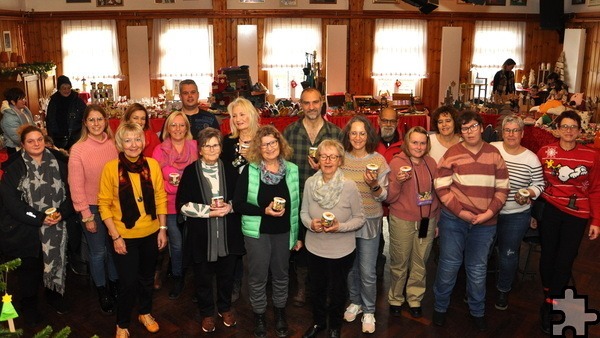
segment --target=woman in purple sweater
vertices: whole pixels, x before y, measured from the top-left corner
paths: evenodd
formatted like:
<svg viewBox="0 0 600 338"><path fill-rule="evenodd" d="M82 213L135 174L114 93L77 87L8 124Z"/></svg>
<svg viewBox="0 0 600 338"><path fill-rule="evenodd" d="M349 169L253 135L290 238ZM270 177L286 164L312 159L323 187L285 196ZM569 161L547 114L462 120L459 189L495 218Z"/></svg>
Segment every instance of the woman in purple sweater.
<svg viewBox="0 0 600 338"><path fill-rule="evenodd" d="M114 300L110 295L106 279L107 273L111 292L116 295L116 282L118 278L112 255L107 249L111 245L108 240L106 228L100 217L98 210L98 195L100 178L104 165L109 161L117 158L118 154L109 125L107 115L103 108L97 105L89 105L83 113L83 125L80 138L71 148L68 169L69 173L68 178L72 200L76 212L80 213L86 239L88 244L90 256L90 269L92 278L98 290L101 311L110 315L114 310Z"/></svg>

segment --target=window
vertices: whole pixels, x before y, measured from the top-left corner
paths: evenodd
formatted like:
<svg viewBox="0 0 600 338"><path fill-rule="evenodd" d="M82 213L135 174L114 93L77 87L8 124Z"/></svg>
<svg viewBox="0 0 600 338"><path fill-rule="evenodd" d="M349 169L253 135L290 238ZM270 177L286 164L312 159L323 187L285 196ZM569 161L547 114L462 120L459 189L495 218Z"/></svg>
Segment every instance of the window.
<svg viewBox="0 0 600 338"><path fill-rule="evenodd" d="M214 77L214 58L212 26L208 25L208 19L188 18L190 19L160 19L154 20L154 35L153 56L153 71L152 78L165 80L165 86L169 89L173 89L173 83L184 79L193 79L197 83L201 99L209 96L211 92L211 87Z"/></svg>
<svg viewBox="0 0 600 338"><path fill-rule="evenodd" d="M268 71L269 76L268 89L278 98L291 98L291 81L294 80L298 85L294 96L298 97L301 90L301 82L305 80L303 69L306 65L308 59L307 54L311 54L316 51L318 61L321 56L321 19L265 19L264 39L263 48L262 69Z"/></svg>
<svg viewBox="0 0 600 338"><path fill-rule="evenodd" d="M375 25L375 36L372 75L375 82L373 95L379 95L386 92L392 93L396 92L411 93L415 95L421 95L420 80L426 77L427 35L427 23L423 20L409 20L377 19ZM400 87L395 86L399 83Z"/></svg>
<svg viewBox="0 0 600 338"><path fill-rule="evenodd" d="M474 47L471 72L472 82L476 82L476 77L488 79L488 98L491 91L491 83L496 72L501 69L502 65L506 59L511 58L516 62L515 69L523 68L523 64L525 59L525 47L526 26L524 22L481 21L476 21L475 28Z"/></svg>
<svg viewBox="0 0 600 338"><path fill-rule="evenodd" d="M100 82L113 85L114 95L117 96L118 87L117 82L121 75L118 49L116 33L116 24L114 20L70 20L62 22L62 44L63 72L76 81L81 81L84 77L87 83L94 82ZM77 87L74 81L74 87Z"/></svg>

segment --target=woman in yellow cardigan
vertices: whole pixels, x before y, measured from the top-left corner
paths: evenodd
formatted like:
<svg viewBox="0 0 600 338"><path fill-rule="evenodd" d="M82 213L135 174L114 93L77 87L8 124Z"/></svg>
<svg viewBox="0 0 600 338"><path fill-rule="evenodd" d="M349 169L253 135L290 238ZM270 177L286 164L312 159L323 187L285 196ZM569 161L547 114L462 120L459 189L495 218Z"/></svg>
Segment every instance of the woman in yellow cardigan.
<svg viewBox="0 0 600 338"><path fill-rule="evenodd" d="M116 146L119 151L119 158L106 163L101 176L98 202L100 214L112 239L115 251L114 260L119 276L119 285L117 305L117 320L116 337L129 337L128 327L136 298L140 299L138 308L139 314L138 319L150 333L159 332L159 325L151 315L154 269L158 252L167 245L167 228L166 224L167 204L167 196L164 188L161 170L157 161L142 155L145 142L144 133L141 127L134 123L123 123L118 128L115 137Z"/></svg>

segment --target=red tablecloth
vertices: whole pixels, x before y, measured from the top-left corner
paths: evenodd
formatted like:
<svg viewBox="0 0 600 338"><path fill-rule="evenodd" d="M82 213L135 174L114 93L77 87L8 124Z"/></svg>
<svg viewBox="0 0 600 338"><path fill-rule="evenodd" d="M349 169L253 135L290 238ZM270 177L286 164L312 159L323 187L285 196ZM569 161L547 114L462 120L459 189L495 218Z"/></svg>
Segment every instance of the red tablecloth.
<svg viewBox="0 0 600 338"><path fill-rule="evenodd" d="M487 125L491 125L495 127L499 122L499 120L498 119L502 116L498 114L490 114L480 113L481 118L482 116L484 127L483 125L484 129Z"/></svg>
<svg viewBox="0 0 600 338"><path fill-rule="evenodd" d="M79 92L78 94L81 99L87 104L90 98L91 98L91 94L87 92Z"/></svg>
<svg viewBox="0 0 600 338"><path fill-rule="evenodd" d="M538 127L530 126L525 126L524 131L524 136L520 144L537 154L537 151L543 146L557 141L558 139L552 135L549 131Z"/></svg>
<svg viewBox="0 0 600 338"><path fill-rule="evenodd" d="M151 118L150 121L150 129L156 133L158 133L162 132L162 129L164 124L165 118ZM109 119L109 124L113 132L115 132L119 125L121 121L121 119L111 118L113 119Z"/></svg>

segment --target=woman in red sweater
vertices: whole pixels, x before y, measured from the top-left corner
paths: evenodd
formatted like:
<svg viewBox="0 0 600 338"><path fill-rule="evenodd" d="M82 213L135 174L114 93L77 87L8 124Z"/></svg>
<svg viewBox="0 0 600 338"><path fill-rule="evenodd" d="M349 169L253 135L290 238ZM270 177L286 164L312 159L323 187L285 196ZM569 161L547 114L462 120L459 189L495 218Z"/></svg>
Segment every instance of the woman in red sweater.
<svg viewBox="0 0 600 338"><path fill-rule="evenodd" d="M145 140L145 146L143 150L143 155L146 157L152 157L155 147L161 143L156 133L150 128L149 117L148 112L144 106L138 103L134 103L128 108L123 117L122 123L127 122L131 122L136 123L141 126L144 132Z"/></svg>
<svg viewBox="0 0 600 338"><path fill-rule="evenodd" d="M572 267L587 225L590 225L588 235L590 240L595 240L600 232L600 213L598 207L600 203L600 152L576 142L581 130L581 118L575 111L564 111L556 120L560 137L559 141L543 147L537 153L542 165L546 188L540 197L546 201L539 228L541 239L540 274L546 297L541 309L542 330L549 335L551 328L551 312L554 299L563 297L563 290L567 285L572 274Z"/></svg>

